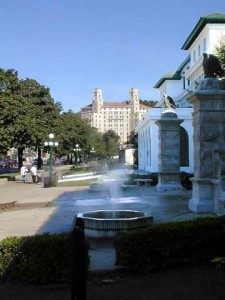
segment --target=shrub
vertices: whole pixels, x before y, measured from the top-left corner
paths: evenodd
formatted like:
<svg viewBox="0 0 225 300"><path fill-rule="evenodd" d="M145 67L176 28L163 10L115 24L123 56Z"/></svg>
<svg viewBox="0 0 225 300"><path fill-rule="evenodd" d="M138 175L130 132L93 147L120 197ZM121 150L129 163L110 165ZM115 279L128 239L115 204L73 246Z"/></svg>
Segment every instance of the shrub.
<svg viewBox="0 0 225 300"><path fill-rule="evenodd" d="M70 275L70 243L69 234L45 234L41 235L37 235L29 237L10 237L0 242L0 274L2 278L17 279L30 282L46 284L47 283L53 283L68 282ZM88 258L88 249L87 252L87 265L89 261Z"/></svg>
<svg viewBox="0 0 225 300"><path fill-rule="evenodd" d="M216 266L214 267L218 270L220 269L224 270L225 268L225 257L216 257L210 261Z"/></svg>
<svg viewBox="0 0 225 300"><path fill-rule="evenodd" d="M20 175L18 174L14 173L16 174L10 175L12 174L6 174L0 175L0 180L3 179L7 179L9 181L15 181L16 179L16 175Z"/></svg>
<svg viewBox="0 0 225 300"><path fill-rule="evenodd" d="M148 228L131 232L116 236L115 240L116 256L117 265L124 266L131 271L146 272L154 270L161 270L175 267L195 264L209 262L210 259L217 256L224 256L225 252L225 237L224 228L225 218L201 218L189 221L176 222L154 225Z"/></svg>
<svg viewBox="0 0 225 300"><path fill-rule="evenodd" d="M26 238L24 237L10 237L0 241L0 277L2 277L4 276L6 271L9 266L9 265L13 260L15 258L19 255L20 251L20 249Z"/></svg>

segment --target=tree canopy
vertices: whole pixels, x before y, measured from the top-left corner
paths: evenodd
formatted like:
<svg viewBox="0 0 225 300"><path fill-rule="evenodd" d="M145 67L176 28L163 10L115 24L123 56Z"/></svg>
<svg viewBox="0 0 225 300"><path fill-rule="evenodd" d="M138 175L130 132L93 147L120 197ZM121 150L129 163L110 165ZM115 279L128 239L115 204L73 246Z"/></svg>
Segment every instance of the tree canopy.
<svg viewBox="0 0 225 300"><path fill-rule="evenodd" d="M62 113L60 119L60 128L58 128L59 146L59 151L60 156L66 155L67 156L71 155L74 151L75 145L78 144L82 151L82 154L87 155L93 147L95 151L101 154L100 147L102 144L102 138L100 133L94 128L89 126L85 120L81 119L80 114L74 113L70 110L70 111Z"/></svg>
<svg viewBox="0 0 225 300"><path fill-rule="evenodd" d="M220 62L222 69L225 70L225 36L224 34L221 38L217 47L215 47L215 54L218 58Z"/></svg>
<svg viewBox="0 0 225 300"><path fill-rule="evenodd" d="M106 156L110 157L118 155L119 152L120 138L113 130L107 130L103 135L103 139L105 148L105 152Z"/></svg>
<svg viewBox="0 0 225 300"><path fill-rule="evenodd" d="M144 100L140 99L139 101L141 102L139 103L147 106L150 107L154 107L156 105L157 101L151 100Z"/></svg>
<svg viewBox="0 0 225 300"><path fill-rule="evenodd" d="M21 80L18 77L18 72L14 70L8 70L0 69L0 108L1 112L0 117L0 154L6 153L9 148L15 147L18 151L19 164L21 165L24 148L31 148L38 151L39 158L44 144L50 132L55 134L55 140L59 141L59 145L55 151L59 157L63 156L72 157L76 143L82 150L82 154L88 156L94 147L96 156L101 157L117 155L119 144L119 137L113 132L108 132L103 135L95 128L88 125L86 121L81 119L80 115L70 110L67 112L62 112L62 108L61 103L55 102L50 93L50 89L40 84L36 80L28 78Z"/></svg>

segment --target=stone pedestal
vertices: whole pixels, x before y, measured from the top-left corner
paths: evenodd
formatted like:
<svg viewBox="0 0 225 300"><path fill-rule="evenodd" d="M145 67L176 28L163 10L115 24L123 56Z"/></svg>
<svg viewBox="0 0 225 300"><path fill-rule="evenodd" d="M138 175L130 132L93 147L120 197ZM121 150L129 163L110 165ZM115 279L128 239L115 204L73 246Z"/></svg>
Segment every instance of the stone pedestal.
<svg viewBox="0 0 225 300"><path fill-rule="evenodd" d="M44 177L44 183L43 187L46 188L56 187L58 182L58 177L56 175L52 175L52 177Z"/></svg>
<svg viewBox="0 0 225 300"><path fill-rule="evenodd" d="M222 90L223 85L221 80L216 78L206 78L200 84L200 90L195 93L187 99L193 106L194 110L193 115L194 137L194 178L192 178L193 188L192 198L189 202L189 208L196 213L210 213L214 212L214 204L213 195L215 195L215 184L212 178L220 178L222 170L224 169L225 155L225 90Z"/></svg>
<svg viewBox="0 0 225 300"><path fill-rule="evenodd" d="M161 115L161 119L155 123L159 126L159 143L158 147L159 163L158 184L155 189L159 191L174 190L180 190L184 189L181 184L180 173L180 124L184 121L177 118L175 111L171 109L166 109Z"/></svg>
<svg viewBox="0 0 225 300"><path fill-rule="evenodd" d="M191 178L192 184L192 199L189 201L188 208L192 211L196 213L208 213L213 212L214 208L213 201L213 186L211 180L211 179L198 178L195 177Z"/></svg>

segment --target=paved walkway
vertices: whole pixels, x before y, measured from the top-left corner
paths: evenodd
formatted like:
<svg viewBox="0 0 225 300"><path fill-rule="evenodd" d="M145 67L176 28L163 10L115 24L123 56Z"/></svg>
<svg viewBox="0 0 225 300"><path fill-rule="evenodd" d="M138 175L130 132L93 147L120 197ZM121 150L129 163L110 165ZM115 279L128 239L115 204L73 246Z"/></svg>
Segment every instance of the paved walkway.
<svg viewBox="0 0 225 300"><path fill-rule="evenodd" d="M88 187L65 187L43 188L43 184L32 184L29 177L29 183L24 184L20 181L10 181L0 185L0 205L13 202L16 201L16 206L0 211L0 240L9 236L18 236L40 234L47 232L52 233L69 232L74 218L78 212L102 209L127 209L138 210L152 215L154 223L166 222L173 220L181 220L195 218L197 215L188 210L188 201L191 197L191 191L183 191L157 192L154 187L150 187L142 186L129 188L123 192L121 189L112 189L111 193L105 192L91 192ZM111 242L107 241L96 241L91 243L91 269L107 269L114 268L115 255ZM110 180L108 175L105 180Z"/></svg>

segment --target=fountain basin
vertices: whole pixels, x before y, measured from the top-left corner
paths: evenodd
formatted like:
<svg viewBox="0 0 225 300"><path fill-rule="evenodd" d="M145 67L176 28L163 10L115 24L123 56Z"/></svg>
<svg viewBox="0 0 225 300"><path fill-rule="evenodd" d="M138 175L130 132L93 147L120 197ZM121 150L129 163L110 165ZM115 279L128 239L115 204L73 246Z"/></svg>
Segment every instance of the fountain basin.
<svg viewBox="0 0 225 300"><path fill-rule="evenodd" d="M96 183L92 183L89 187L90 192L91 191L98 192L109 192L110 188L108 184L104 183L94 182Z"/></svg>
<svg viewBox="0 0 225 300"><path fill-rule="evenodd" d="M153 222L153 216L148 216L144 213L138 211L128 210L98 210L96 211L92 211L88 212L78 213L77 218L81 218L84 222L85 234L87 237L98 238L110 238L114 237L116 233L122 232L126 232L128 231L146 227L151 226Z"/></svg>

